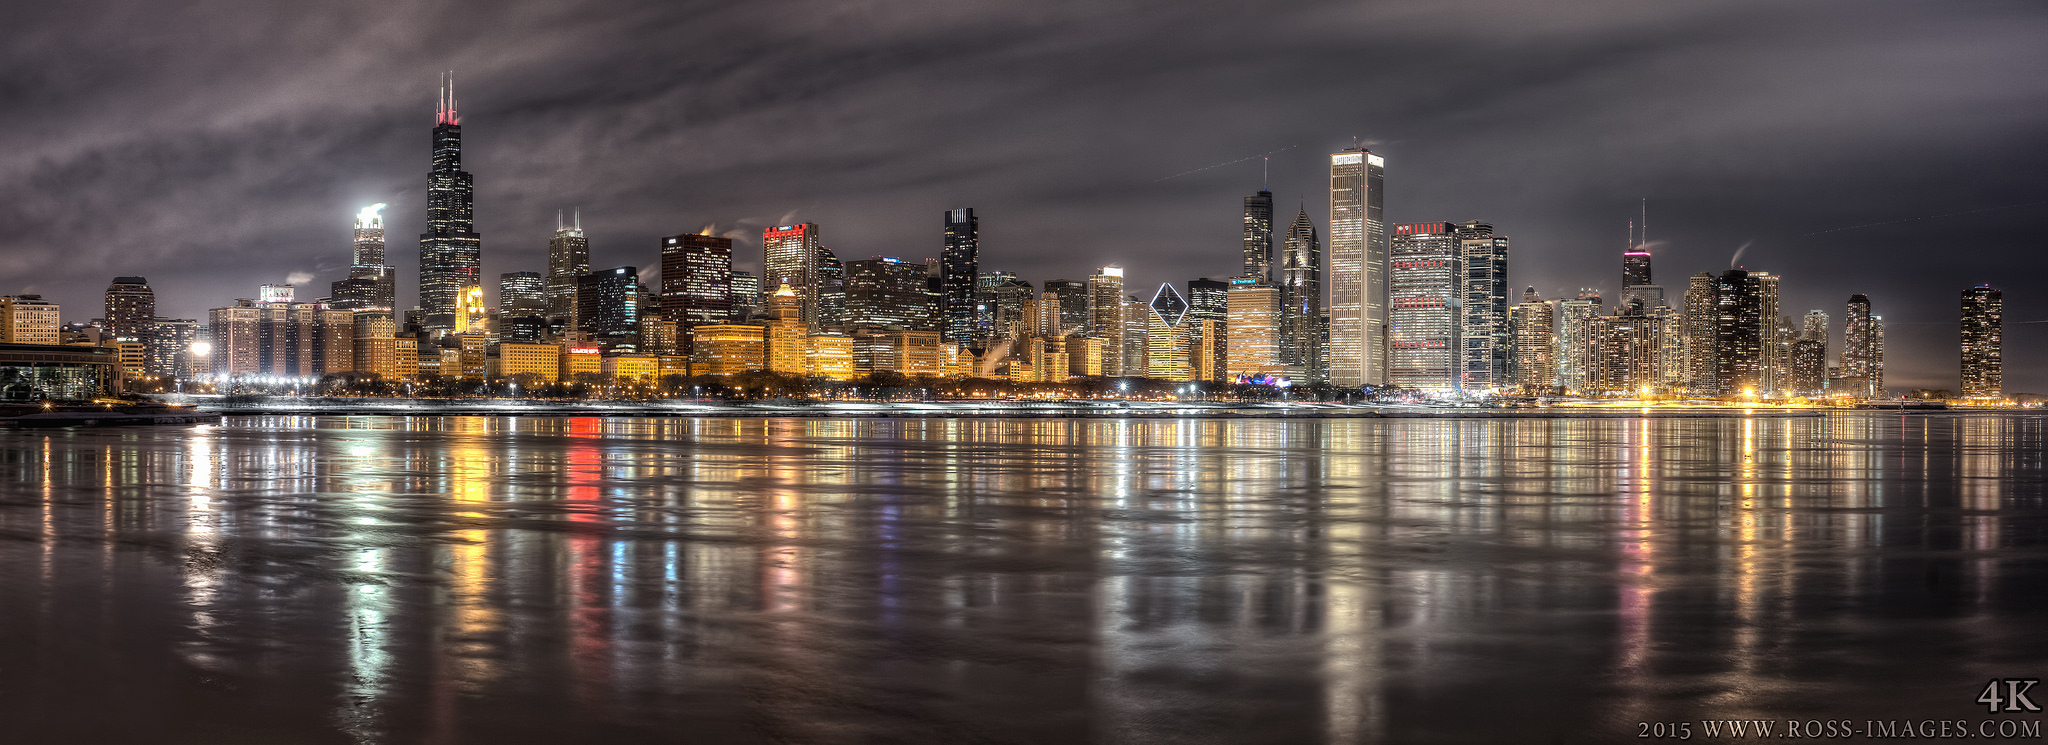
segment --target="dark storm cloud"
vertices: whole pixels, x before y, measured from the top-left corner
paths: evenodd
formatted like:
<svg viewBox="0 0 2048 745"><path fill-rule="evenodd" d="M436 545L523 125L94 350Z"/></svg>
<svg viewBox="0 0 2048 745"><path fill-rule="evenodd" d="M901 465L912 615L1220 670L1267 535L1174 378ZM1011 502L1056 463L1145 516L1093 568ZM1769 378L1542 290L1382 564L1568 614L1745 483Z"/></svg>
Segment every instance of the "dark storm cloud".
<svg viewBox="0 0 2048 745"><path fill-rule="evenodd" d="M1721 270L1746 241L1743 265L1784 274L1786 315L1821 307L1839 324L1847 295L1865 291L1889 321L1889 374L1894 385L1954 385L1956 293L1986 280L2006 289L2009 319L2048 318L2040 237L2048 108L2048 12L2036 3L1542 3L1472 0L1446 3L1068 4L1022 3L599 3L66 4L15 12L0 58L0 291L41 291L65 305L67 320L97 316L100 290L117 273L149 276L165 313L190 317L298 272L317 275L302 294L321 295L347 260L347 220L363 203L391 202L391 254L406 294L413 290L436 74L456 70L488 275L540 268L557 209L581 208L597 265L655 266L657 236L712 226L743 235L742 264L758 264L758 228L790 217L817 222L842 257L936 255L941 209L974 205L984 216L986 268L1014 270L1035 282L1122 262L1144 298L1158 282L1235 272L1238 199L1259 186L1258 159L1198 170L1272 150L1272 186L1288 217L1300 201L1327 234L1323 155L1359 137L1387 156L1390 221L1487 219L1514 238L1513 282L1553 296L1587 285L1614 295L1627 222L1648 195L1659 279L1674 296L1690 273ZM2048 391L2044 325L2008 329L2008 389ZM1929 220L1889 221L2026 204Z"/></svg>

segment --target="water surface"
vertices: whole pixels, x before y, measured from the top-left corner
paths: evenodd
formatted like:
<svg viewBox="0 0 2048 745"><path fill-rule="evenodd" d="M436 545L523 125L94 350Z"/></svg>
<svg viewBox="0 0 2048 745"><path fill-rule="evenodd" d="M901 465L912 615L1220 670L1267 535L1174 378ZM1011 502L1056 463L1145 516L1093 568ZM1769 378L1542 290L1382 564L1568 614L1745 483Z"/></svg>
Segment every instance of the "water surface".
<svg viewBox="0 0 2048 745"><path fill-rule="evenodd" d="M1828 417L1622 420L1230 419L628 419L517 417L231 417L219 426L0 431L0 714L10 742L1570 742L1635 740L1638 722L1711 718L1986 718L1976 692L1992 677L2039 677L2048 658L2048 541L2042 417L2005 414L1835 414Z"/></svg>

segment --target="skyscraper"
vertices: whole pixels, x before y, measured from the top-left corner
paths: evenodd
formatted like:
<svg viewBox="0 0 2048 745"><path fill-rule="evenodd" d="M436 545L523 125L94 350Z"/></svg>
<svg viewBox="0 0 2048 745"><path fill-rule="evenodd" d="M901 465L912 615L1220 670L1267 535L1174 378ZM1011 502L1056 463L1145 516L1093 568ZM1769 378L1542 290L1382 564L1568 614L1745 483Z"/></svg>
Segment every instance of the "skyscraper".
<svg viewBox="0 0 2048 745"><path fill-rule="evenodd" d="M1767 283L1764 278L1741 269L1730 269L1718 277L1715 284L1714 347L1715 372L1713 394L1724 396L1761 394L1767 384L1770 329L1776 318L1766 316L1765 294Z"/></svg>
<svg viewBox="0 0 2048 745"><path fill-rule="evenodd" d="M1624 252L1624 260L1622 285L1624 288L1654 284L1652 273L1651 253L1641 246L1635 246Z"/></svg>
<svg viewBox="0 0 2048 745"><path fill-rule="evenodd" d="M1985 285L1963 291L1961 313L1961 390L1964 397L1999 397L2002 393L2002 292Z"/></svg>
<svg viewBox="0 0 2048 745"><path fill-rule="evenodd" d="M1243 276L1256 278L1268 282L1272 281L1271 267L1273 256L1273 201L1271 192L1263 188L1256 194L1243 199Z"/></svg>
<svg viewBox="0 0 2048 745"><path fill-rule="evenodd" d="M1715 321L1718 312L1716 304L1716 279L1711 273L1702 272L1689 278L1685 299L1683 328L1684 338L1685 384L1694 395L1717 395L1718 385Z"/></svg>
<svg viewBox="0 0 2048 745"><path fill-rule="evenodd" d="M1123 301L1125 296L1124 285L1124 270L1119 266L1112 265L1102 267L1089 278L1089 296L1090 324L1086 335L1104 339L1103 349L1102 374L1111 377L1123 375L1124 324Z"/></svg>
<svg viewBox="0 0 2048 745"><path fill-rule="evenodd" d="M1872 305L1865 294L1854 294L1847 302L1845 318L1845 342L1840 359L1843 386L1851 396L1866 398L1880 396L1883 389L1877 323L1872 314Z"/></svg>
<svg viewBox="0 0 2048 745"><path fill-rule="evenodd" d="M1559 384L1569 391L1586 392L1592 382L1590 368L1592 353L1587 319L1600 313L1603 303L1597 289L1582 288L1576 298L1564 300L1559 304L1559 311L1556 355Z"/></svg>
<svg viewBox="0 0 2048 745"><path fill-rule="evenodd" d="M339 309L390 308L395 306L395 268L385 263L385 226L380 211L387 205L380 203L363 208L354 221L352 260L348 278L331 283L331 307Z"/></svg>
<svg viewBox="0 0 2048 745"><path fill-rule="evenodd" d="M1279 358L1278 322L1279 318L1279 288L1251 276L1231 279L1227 297L1228 333L1225 343L1225 381L1234 381L1241 377L1249 378L1260 376L1277 377L1284 374L1286 368Z"/></svg>
<svg viewBox="0 0 2048 745"><path fill-rule="evenodd" d="M534 272L511 272L500 274L499 316L501 320L518 317L544 317L546 309L546 300L543 276Z"/></svg>
<svg viewBox="0 0 2048 745"><path fill-rule="evenodd" d="M788 284L796 300L800 320L808 331L815 331L819 325L818 302L819 281L818 262L822 249L817 225L809 223L767 228L763 235L763 285L779 291L781 285Z"/></svg>
<svg viewBox="0 0 2048 745"><path fill-rule="evenodd" d="M1375 386L1387 383L1388 347L1388 238L1384 227L1383 158L1358 146L1331 155L1331 234L1329 268L1330 291L1328 357L1329 381L1339 386Z"/></svg>
<svg viewBox="0 0 2048 745"><path fill-rule="evenodd" d="M1228 282L1206 278L1189 280L1187 300L1189 306L1186 325L1189 333L1189 362L1196 372L1195 380L1220 380L1224 365L1217 362L1226 359L1228 330L1228 294L1232 285ZM1265 279L1258 279L1260 283L1271 284ZM1206 377L1202 374L1205 370L1213 374Z"/></svg>
<svg viewBox="0 0 2048 745"><path fill-rule="evenodd" d="M847 323L846 271L843 262L831 251L821 245L817 249L816 324L820 329L841 327Z"/></svg>
<svg viewBox="0 0 2048 745"><path fill-rule="evenodd" d="M1461 390L1475 391L1514 385L1505 378L1514 346L1509 315L1511 302L1508 283L1509 237L1494 234L1491 224L1473 221L1456 226L1462 270L1458 314L1461 327L1459 331Z"/></svg>
<svg viewBox="0 0 2048 745"><path fill-rule="evenodd" d="M759 278L749 272L741 271L731 271L730 278L729 301L731 305L731 320L743 320L757 306L761 304L762 293Z"/></svg>
<svg viewBox="0 0 2048 745"><path fill-rule="evenodd" d="M603 347L607 352L636 353L640 311L644 291L638 280L636 267L623 266L591 273L580 278L577 292L579 329L588 334L591 341Z"/></svg>
<svg viewBox="0 0 2048 745"><path fill-rule="evenodd" d="M706 233L670 235L661 239L662 266L659 293L661 314L684 328L700 325L726 322L732 315L732 239ZM686 353L689 334L685 331L680 334Z"/></svg>
<svg viewBox="0 0 2048 745"><path fill-rule="evenodd" d="M1173 381L1189 381L1192 377L1189 353L1190 334L1187 322L1189 305L1171 284L1162 284L1149 305L1151 312L1147 326L1146 376Z"/></svg>
<svg viewBox="0 0 2048 745"><path fill-rule="evenodd" d="M1043 288L1045 292L1053 293L1059 298L1060 326L1062 335L1085 334L1090 325L1090 306L1086 281L1065 279L1054 279L1045 281Z"/></svg>
<svg viewBox="0 0 2048 745"><path fill-rule="evenodd" d="M462 137L451 75L442 88L433 135L432 169L429 176L427 230L421 237L421 306L424 312L423 327L432 332L447 332L457 327L456 307L465 288L480 287L481 237L473 228L473 177L461 167Z"/></svg>
<svg viewBox="0 0 2048 745"><path fill-rule="evenodd" d="M590 271L589 241L580 227L580 211L572 223L564 224L561 214L558 210L558 226L549 243L548 270L545 283L548 306L547 319L550 329L559 335L580 327L577 318L578 303L576 295L579 279Z"/></svg>
<svg viewBox="0 0 2048 745"><path fill-rule="evenodd" d="M1515 348L1515 385L1528 393L1546 392L1553 387L1557 372L1555 349L1555 314L1552 303L1543 301L1534 288L1530 287L1524 293L1523 302L1515 306L1513 313Z"/></svg>
<svg viewBox="0 0 2048 745"><path fill-rule="evenodd" d="M1299 374L1312 381L1323 381L1327 376L1321 243L1316 228L1304 209L1300 209L1288 230L1279 267L1280 315L1278 320L1281 363L1295 368Z"/></svg>
<svg viewBox="0 0 2048 745"><path fill-rule="evenodd" d="M846 296L847 325L854 328L888 329L902 331L935 331L935 320L928 315L925 299L926 277L924 266L891 257L879 257L871 259L847 262Z"/></svg>
<svg viewBox="0 0 2048 745"><path fill-rule="evenodd" d="M1390 250L1390 365L1388 382L1404 387L1438 390L1455 389L1460 379L1461 358L1459 296L1462 289L1462 256L1454 224L1439 222L1395 225Z"/></svg>
<svg viewBox="0 0 2048 745"><path fill-rule="evenodd" d="M945 243L940 261L942 290L943 340L950 343L965 343L973 340L980 325L977 320L978 235L978 221L972 208L948 210L945 215Z"/></svg>
<svg viewBox="0 0 2048 745"><path fill-rule="evenodd" d="M118 340L144 341L153 337L153 320L156 316L153 291L145 277L125 276L115 278L105 291L104 319L106 323L105 333Z"/></svg>

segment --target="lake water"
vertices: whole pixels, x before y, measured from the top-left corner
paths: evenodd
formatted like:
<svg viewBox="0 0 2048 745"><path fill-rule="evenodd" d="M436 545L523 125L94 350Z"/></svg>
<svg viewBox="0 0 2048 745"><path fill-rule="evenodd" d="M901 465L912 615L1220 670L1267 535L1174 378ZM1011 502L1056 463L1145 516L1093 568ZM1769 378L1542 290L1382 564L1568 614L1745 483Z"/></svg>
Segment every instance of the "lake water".
<svg viewBox="0 0 2048 745"><path fill-rule="evenodd" d="M0 740L11 742L595 742L1571 742L1636 740L1641 724L1705 719L1993 719L1975 700L1988 679L2048 673L2048 515L2043 416L1839 413L1810 419L630 419L518 417L232 417L214 426L0 432Z"/></svg>

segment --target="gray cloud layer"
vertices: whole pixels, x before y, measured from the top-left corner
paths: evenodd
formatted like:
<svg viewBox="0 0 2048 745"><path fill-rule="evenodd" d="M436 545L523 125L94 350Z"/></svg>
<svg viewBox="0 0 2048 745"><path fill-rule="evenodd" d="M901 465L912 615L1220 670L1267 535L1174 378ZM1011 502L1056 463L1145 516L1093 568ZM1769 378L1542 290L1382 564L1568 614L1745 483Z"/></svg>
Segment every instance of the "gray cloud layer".
<svg viewBox="0 0 2048 745"><path fill-rule="evenodd" d="M1648 195L1660 280L1675 293L1689 273L1721 270L1745 241L1744 265L1785 275L1785 313L1821 307L1837 320L1848 294L1865 291L1888 320L1893 384L1954 386L1957 292L1984 281L2006 289L2010 320L2044 319L2040 221L2048 215L2048 75L2048 8L2032 2L1529 2L1461 0L1426 3L509 3L96 3L17 9L0 60L0 292L39 291L66 305L66 319L98 315L99 293L114 274L147 275L166 315L194 316L294 272L314 272L316 296L348 260L348 220L363 203L387 201L402 292L413 290L436 74L456 69L488 274L541 268L556 209L581 207L596 265L656 265L656 237L713 225L750 235L788 215L818 223L842 257L936 255L942 209L974 205L984 218L986 265L1042 281L1122 262L1140 295L1158 283L1235 271L1238 198L1259 187L1259 160L1205 168L1271 150L1275 197L1326 221L1322 155L1359 137L1387 156L1390 221L1487 219L1514 238L1513 281L1552 296L1587 286L1615 292L1626 222ZM2008 390L2048 391L2048 324L2008 327Z"/></svg>

